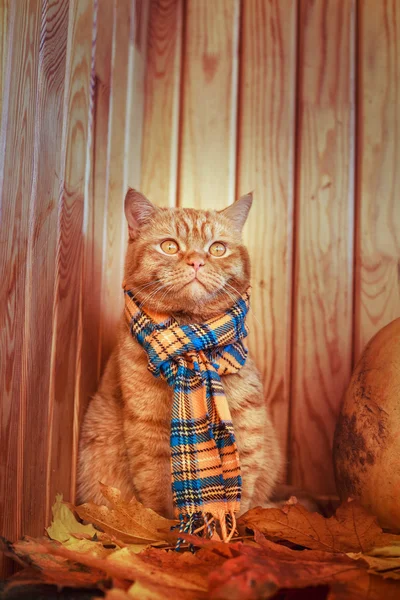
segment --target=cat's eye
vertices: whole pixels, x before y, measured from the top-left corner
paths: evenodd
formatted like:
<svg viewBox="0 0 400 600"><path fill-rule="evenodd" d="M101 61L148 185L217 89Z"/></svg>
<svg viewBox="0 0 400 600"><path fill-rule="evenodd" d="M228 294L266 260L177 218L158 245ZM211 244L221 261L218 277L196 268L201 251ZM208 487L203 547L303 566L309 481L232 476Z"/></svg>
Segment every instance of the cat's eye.
<svg viewBox="0 0 400 600"><path fill-rule="evenodd" d="M209 253L214 256L219 257L223 256L226 252L226 246L221 242L215 242L210 246L209 251Z"/></svg>
<svg viewBox="0 0 400 600"><path fill-rule="evenodd" d="M160 246L162 250L165 254L172 255L176 254L179 250L179 248L178 243L171 239L169 239L164 241L160 244Z"/></svg>

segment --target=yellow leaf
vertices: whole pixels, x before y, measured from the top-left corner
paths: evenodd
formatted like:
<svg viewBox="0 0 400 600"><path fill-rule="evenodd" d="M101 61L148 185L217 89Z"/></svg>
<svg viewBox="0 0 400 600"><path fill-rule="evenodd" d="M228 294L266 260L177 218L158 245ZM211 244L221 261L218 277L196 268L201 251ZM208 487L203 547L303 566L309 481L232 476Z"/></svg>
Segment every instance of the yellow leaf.
<svg viewBox="0 0 400 600"><path fill-rule="evenodd" d="M142 600L165 600L165 589L162 591L156 588L152 587L147 584L143 584L142 582L137 581L129 588L128 593L129 599Z"/></svg>
<svg viewBox="0 0 400 600"><path fill-rule="evenodd" d="M73 508L81 518L97 525L105 532L117 538L123 542L133 544L150 544L156 541L166 541L171 527L177 522L166 519L150 509L146 508L134 497L128 502L121 499L121 493L117 489L100 484L103 495L110 504L111 508L90 502Z"/></svg>
<svg viewBox="0 0 400 600"><path fill-rule="evenodd" d="M64 503L62 494L57 494L55 502L52 507L53 520L51 525L46 529L47 533L51 539L64 543L74 541L73 534L85 534L92 537L96 534L96 530L91 524L87 525L84 525L78 522L70 508Z"/></svg>
<svg viewBox="0 0 400 600"><path fill-rule="evenodd" d="M115 551L115 548L105 548L102 543L89 540L79 540L75 538L72 538L63 544L67 548L68 548L77 552L86 553L90 554L99 558L105 558L110 554Z"/></svg>
<svg viewBox="0 0 400 600"><path fill-rule="evenodd" d="M396 550L396 545L380 548L375 548L367 554L357 553L348 553L348 556L356 560L360 558L367 562L370 568L369 572L379 575L385 578L395 579L400 580L400 559L399 546L397 546L397 555L395 554Z"/></svg>
<svg viewBox="0 0 400 600"><path fill-rule="evenodd" d="M114 588L114 589L109 590L107 591L105 597L104 595L105 600L131 600L131 597L128 592L127 592L123 590Z"/></svg>
<svg viewBox="0 0 400 600"><path fill-rule="evenodd" d="M395 557L400 558L400 541L398 542L392 542L389 546L379 547L375 548L367 553L371 556L391 557Z"/></svg>
<svg viewBox="0 0 400 600"><path fill-rule="evenodd" d="M130 551L136 554L138 554L142 552L146 549L151 547L150 544L128 544L127 547Z"/></svg>
<svg viewBox="0 0 400 600"><path fill-rule="evenodd" d="M168 598L172 598L175 600L198 600L209 597L207 591L168 588L154 580L154 583L136 581L129 589L127 593L126 600L165 600ZM110 597L110 600L125 600L124 598Z"/></svg>

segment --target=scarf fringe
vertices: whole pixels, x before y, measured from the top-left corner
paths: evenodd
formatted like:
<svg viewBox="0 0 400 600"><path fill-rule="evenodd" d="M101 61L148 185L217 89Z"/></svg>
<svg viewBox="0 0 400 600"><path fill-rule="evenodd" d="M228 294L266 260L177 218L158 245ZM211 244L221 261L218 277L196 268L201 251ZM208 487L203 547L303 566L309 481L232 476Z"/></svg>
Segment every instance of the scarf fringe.
<svg viewBox="0 0 400 600"><path fill-rule="evenodd" d="M230 510L228 513L224 512L213 513L200 511L195 513L179 515L180 523L172 529L179 529L179 533L192 534L207 539L212 539L217 531L225 543L229 543L236 532L236 517L234 511ZM179 550L181 545L185 539L179 538L174 549ZM194 550L191 544L189 549Z"/></svg>

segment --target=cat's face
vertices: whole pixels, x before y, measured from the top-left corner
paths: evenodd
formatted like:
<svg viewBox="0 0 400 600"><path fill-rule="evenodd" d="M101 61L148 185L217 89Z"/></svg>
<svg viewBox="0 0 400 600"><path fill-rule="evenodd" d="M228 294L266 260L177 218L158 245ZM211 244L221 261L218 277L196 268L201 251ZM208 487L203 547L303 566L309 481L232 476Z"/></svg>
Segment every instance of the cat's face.
<svg viewBox="0 0 400 600"><path fill-rule="evenodd" d="M249 285L250 269L248 253L241 240L241 230L251 205L251 196L246 196L224 211L205 211L190 209L162 209L154 207L144 196L130 189L125 200L125 211L128 221L130 237L125 268L125 280L127 288L131 289L144 308L163 313L183 313L188 316L207 318L231 307Z"/></svg>

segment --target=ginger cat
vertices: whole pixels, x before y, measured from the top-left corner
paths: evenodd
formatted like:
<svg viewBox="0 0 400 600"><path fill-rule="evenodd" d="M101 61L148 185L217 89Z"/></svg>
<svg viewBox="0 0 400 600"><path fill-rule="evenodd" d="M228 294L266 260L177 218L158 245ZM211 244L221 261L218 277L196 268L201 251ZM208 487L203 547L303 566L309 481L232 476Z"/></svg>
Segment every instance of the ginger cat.
<svg viewBox="0 0 400 600"><path fill-rule="evenodd" d="M125 283L145 308L172 315L180 324L201 322L227 310L248 287L250 278L250 263L248 253L241 239L241 232L252 203L252 195L246 195L223 211L184 209L158 208L138 192L129 189L125 201L125 212L129 229L129 239L125 267ZM101 501L98 481L119 488L126 499L135 494L142 503L167 517L173 518L170 457L170 430L172 390L164 380L154 378L147 368L147 354L130 333L127 321L124 316L120 322L118 342L108 362L97 393L91 401L84 420L81 434L78 473L78 501ZM274 430L266 407L259 375L252 361L249 357L243 368L236 374L223 376L223 382L232 417L241 466L243 485L242 490L241 513L256 505L267 505L281 469L281 456Z"/></svg>

